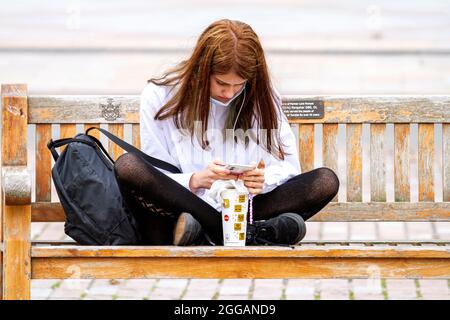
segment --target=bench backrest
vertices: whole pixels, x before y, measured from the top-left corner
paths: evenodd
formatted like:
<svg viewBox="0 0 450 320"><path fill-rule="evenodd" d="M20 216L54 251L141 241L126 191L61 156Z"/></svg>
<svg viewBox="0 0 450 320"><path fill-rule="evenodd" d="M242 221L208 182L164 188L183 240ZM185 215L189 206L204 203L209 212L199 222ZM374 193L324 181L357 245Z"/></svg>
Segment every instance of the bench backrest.
<svg viewBox="0 0 450 320"><path fill-rule="evenodd" d="M325 114L322 119L289 119L292 127L298 137L299 158L303 172L322 165L333 169L346 186L346 194L336 198L311 221L450 221L450 96L283 96L284 105L306 101L319 101L324 104ZM35 200L32 204L32 221L64 221L64 214L60 205L51 201L51 156L46 146L52 135L52 126L60 125L60 138L74 136L77 132L77 123L86 127L106 125L109 131L123 138L126 125L131 131L131 142L139 148L139 96L67 96L63 95L27 96L26 86L6 86L2 87L2 107L3 128L12 132L2 135L3 153L22 154L27 152L26 130L28 125L35 125L35 148L36 152L35 171L36 187ZM389 133L393 134L393 165L394 198L392 202L387 202L388 159L385 154L390 151L386 143ZM370 201L363 202L363 168L370 171ZM442 169L436 181L442 181L442 188L436 188L434 176L436 157L443 162ZM417 156L417 185L411 183L411 163ZM320 165L314 158L318 135L322 137L321 150L316 156L323 158ZM118 147L109 143L108 150L115 160L123 151ZM412 127L417 124L417 146L413 145L411 137ZM412 188L417 188L418 202L412 202L410 196ZM346 170L338 170L338 159L346 159ZM442 202L435 201L436 189L442 189ZM369 134L368 145L364 146L363 131ZM437 147L436 131L442 138L442 146ZM345 136L345 149L338 140L340 136ZM369 159L363 161L363 149L368 151ZM22 162L15 165L28 165Z"/></svg>

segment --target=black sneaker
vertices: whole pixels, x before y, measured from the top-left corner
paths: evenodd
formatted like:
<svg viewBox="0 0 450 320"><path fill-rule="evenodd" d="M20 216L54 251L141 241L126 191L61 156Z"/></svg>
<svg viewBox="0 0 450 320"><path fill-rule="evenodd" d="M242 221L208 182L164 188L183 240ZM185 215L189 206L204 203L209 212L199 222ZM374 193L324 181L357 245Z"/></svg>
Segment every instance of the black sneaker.
<svg viewBox="0 0 450 320"><path fill-rule="evenodd" d="M208 236L203 230L201 224L189 213L183 211L178 218L174 230L174 237L173 244L177 246L203 245L215 245Z"/></svg>
<svg viewBox="0 0 450 320"><path fill-rule="evenodd" d="M247 225L246 245L294 245L300 242L304 237L306 233L306 225L303 219L300 215L293 213L285 213L268 220L255 221L253 225Z"/></svg>

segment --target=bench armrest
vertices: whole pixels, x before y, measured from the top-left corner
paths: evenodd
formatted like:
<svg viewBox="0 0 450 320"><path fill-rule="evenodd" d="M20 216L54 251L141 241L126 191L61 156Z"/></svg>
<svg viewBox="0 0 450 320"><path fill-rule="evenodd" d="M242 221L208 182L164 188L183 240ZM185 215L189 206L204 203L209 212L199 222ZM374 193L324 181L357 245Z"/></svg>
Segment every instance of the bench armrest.
<svg viewBox="0 0 450 320"><path fill-rule="evenodd" d="M26 205L31 204L31 175L28 170L26 166L6 166L2 168L2 186L3 192L5 199L5 205Z"/></svg>

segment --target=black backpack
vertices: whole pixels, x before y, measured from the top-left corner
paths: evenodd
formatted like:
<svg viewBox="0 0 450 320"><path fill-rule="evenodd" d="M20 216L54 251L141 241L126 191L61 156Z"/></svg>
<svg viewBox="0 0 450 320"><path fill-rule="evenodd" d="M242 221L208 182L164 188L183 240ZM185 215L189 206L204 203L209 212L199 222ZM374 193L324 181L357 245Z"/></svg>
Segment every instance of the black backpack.
<svg viewBox="0 0 450 320"><path fill-rule="evenodd" d="M115 143L128 152L137 154L144 160L155 166L174 173L181 172L178 168L164 161L151 157L105 130L94 127L87 129L85 134L81 133L72 138L59 139L54 141L50 140L47 146L50 150L55 161L52 171L52 176L58 196L66 216L64 232L78 243L84 245L128 245L139 244L141 240L136 221L125 202L122 196L116 180L114 169L114 161L97 138L88 134L90 130L95 129L99 130ZM63 152L59 156L55 148L67 145Z"/></svg>

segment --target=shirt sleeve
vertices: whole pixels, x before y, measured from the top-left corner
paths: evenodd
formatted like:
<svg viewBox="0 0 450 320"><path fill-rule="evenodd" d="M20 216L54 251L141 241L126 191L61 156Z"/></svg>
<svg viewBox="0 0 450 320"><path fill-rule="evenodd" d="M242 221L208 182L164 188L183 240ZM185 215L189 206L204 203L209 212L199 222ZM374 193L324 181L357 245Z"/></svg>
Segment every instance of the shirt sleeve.
<svg viewBox="0 0 450 320"><path fill-rule="evenodd" d="M279 132L281 141L285 152L285 156L284 160L280 160L271 154L268 154L265 160L266 167L264 176L265 180L262 193L266 193L271 191L291 178L299 174L300 174L300 168L297 145L295 136L289 124L288 120L281 107L281 97L276 90L275 92L277 97L276 101L279 123Z"/></svg>
<svg viewBox="0 0 450 320"><path fill-rule="evenodd" d="M173 150L174 146L170 138L168 140L164 132L164 127L167 123L166 120L160 121L154 119L154 116L159 109L163 106L164 97L160 95L161 88L152 83L149 83L142 92L140 102L140 126L141 150L145 153L151 156L167 162L179 168L180 168L179 161L171 156L169 150ZM192 192L189 187L189 182L193 172L183 173L171 173L165 170L157 168L162 172Z"/></svg>

